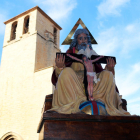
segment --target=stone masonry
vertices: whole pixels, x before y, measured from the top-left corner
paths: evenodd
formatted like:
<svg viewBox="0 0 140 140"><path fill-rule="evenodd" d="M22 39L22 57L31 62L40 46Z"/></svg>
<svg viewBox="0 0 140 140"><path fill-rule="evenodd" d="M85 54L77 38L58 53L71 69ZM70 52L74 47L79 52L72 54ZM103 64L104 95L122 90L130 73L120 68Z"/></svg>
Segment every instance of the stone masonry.
<svg viewBox="0 0 140 140"><path fill-rule="evenodd" d="M23 140L38 140L37 127L40 120L42 107L44 102L45 96L53 93L53 87L51 83L51 77L53 70L53 65L56 52L60 52L59 45L59 36L61 27L57 24L49 17L37 6L5 22L6 26L4 41L2 56L0 71L0 140L6 140L8 134L15 133ZM12 22L13 23L17 20L16 37L14 40L10 40ZM23 34L24 18L29 15L29 31L25 34ZM57 30L57 42L55 45L53 42L53 31L55 27ZM45 32L49 32L49 37L46 36Z"/></svg>

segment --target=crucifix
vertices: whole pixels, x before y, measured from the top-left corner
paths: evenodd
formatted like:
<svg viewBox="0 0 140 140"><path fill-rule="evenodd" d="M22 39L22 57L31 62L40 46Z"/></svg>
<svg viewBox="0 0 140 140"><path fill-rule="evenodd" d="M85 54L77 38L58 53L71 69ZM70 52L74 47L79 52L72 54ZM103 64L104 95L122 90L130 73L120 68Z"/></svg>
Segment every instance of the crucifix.
<svg viewBox="0 0 140 140"><path fill-rule="evenodd" d="M97 83L95 82L97 82L96 74L97 73L93 72L93 67L92 63L100 63L107 64L107 63L106 59L109 58L115 59L114 60L116 64L116 59L115 57L107 56L92 55L78 54L68 53L70 54L64 53L57 53L57 55L61 54L62 55L65 57L65 63L69 62L73 63L71 62L79 62L83 64L84 64L84 80L85 90L87 98L87 100L93 101L94 99L92 94L94 89L93 88L93 82ZM87 57L88 55L90 58L90 59Z"/></svg>

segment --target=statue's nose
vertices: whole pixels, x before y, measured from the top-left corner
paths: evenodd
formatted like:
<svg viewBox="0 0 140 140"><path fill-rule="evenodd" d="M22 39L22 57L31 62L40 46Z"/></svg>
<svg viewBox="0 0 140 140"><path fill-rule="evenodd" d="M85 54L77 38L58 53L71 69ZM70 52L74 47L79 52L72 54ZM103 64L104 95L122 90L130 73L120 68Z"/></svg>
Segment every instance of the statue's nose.
<svg viewBox="0 0 140 140"><path fill-rule="evenodd" d="M85 39L83 37L82 39L82 43L85 43Z"/></svg>

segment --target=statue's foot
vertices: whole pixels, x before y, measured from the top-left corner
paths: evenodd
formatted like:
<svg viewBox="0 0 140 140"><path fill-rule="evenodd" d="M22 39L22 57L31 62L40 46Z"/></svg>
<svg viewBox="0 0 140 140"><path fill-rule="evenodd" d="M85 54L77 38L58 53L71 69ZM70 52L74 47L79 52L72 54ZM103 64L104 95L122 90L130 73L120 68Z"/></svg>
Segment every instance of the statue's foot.
<svg viewBox="0 0 140 140"><path fill-rule="evenodd" d="M89 99L91 101L95 100L94 99L92 95Z"/></svg>

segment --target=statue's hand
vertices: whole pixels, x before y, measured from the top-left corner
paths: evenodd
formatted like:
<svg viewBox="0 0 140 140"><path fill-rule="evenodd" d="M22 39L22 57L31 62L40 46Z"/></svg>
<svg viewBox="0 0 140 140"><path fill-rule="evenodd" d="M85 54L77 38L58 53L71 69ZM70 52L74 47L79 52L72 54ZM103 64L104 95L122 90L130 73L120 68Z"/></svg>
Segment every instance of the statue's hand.
<svg viewBox="0 0 140 140"><path fill-rule="evenodd" d="M55 59L56 66L59 68L63 68L65 64L65 55L63 58L63 54L61 54L57 55L57 57Z"/></svg>
<svg viewBox="0 0 140 140"><path fill-rule="evenodd" d="M107 65L106 66L109 71L112 71L113 70L115 66L115 61L111 58L106 59L107 61Z"/></svg>

